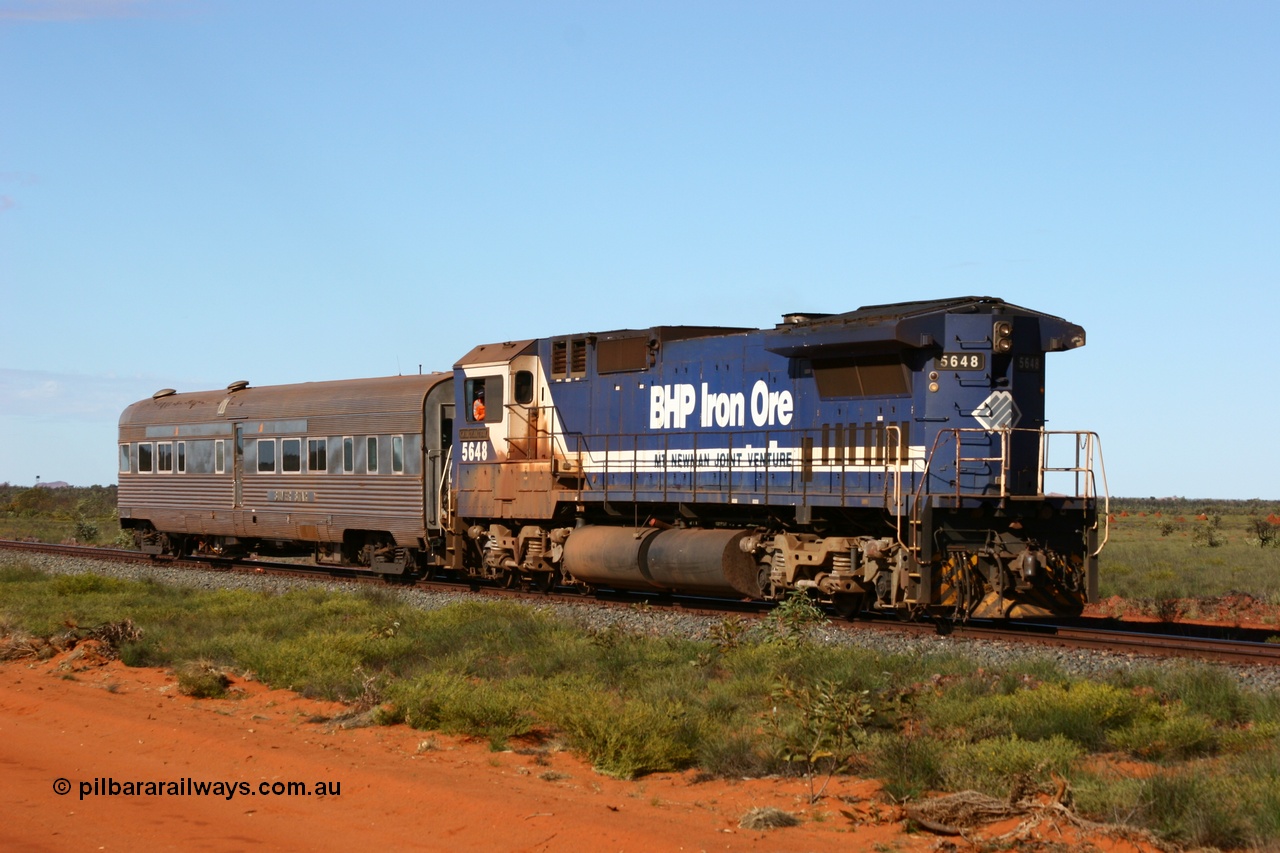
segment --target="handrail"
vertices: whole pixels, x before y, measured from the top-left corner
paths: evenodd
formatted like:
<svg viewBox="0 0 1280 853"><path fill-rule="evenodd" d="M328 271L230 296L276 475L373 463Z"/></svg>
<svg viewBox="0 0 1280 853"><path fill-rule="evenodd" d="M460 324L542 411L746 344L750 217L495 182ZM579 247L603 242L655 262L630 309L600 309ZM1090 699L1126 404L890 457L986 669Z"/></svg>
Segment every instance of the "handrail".
<svg viewBox="0 0 1280 853"><path fill-rule="evenodd" d="M1044 496L1047 474L1074 473L1074 497L1096 500L1099 496L1097 477L1102 476L1101 495L1108 510L1109 501L1099 441L1094 432L1007 428L998 430L957 427L938 430L929 449L914 457L898 424L882 423L879 446L850 444L832 459L804 456L805 439L817 440L820 428L761 428L713 434L660 432L592 436L562 430L555 406L532 406L538 412L511 418L508 440L516 453L531 461L542 455L539 442L547 440L551 457L572 456L581 464L578 493L600 491L615 500L647 490L661 493L664 500L685 496L715 495L728 502L751 495L765 502L781 490L807 502L811 498L873 495L871 479L858 487L859 477L884 477L879 489L886 509L894 510L898 540L903 540L903 514L915 521L926 496L948 495L957 500L964 498L1031 499ZM1035 492L1015 493L1011 487L1014 435L1035 433L1039 445L1032 482ZM1076 456L1069 465L1051 465L1048 452L1054 436L1074 436ZM945 489L935 489L938 467L948 461L955 476ZM985 452L966 456L966 436L983 435ZM965 470L977 463L989 466L986 471ZM640 486L641 478L653 476L652 485ZM965 481L975 476L979 482L966 489ZM1103 532L1103 545L1109 538L1109 521ZM588 474L599 477L594 487L588 482ZM954 443L954 453L947 452L946 442ZM630 483L609 482L624 476ZM779 460L778 452L794 454Z"/></svg>
<svg viewBox="0 0 1280 853"><path fill-rule="evenodd" d="M452 486L452 465L453 445L450 444L444 456L440 478L437 490L437 501L441 511L439 519L441 528L452 528L453 524Z"/></svg>

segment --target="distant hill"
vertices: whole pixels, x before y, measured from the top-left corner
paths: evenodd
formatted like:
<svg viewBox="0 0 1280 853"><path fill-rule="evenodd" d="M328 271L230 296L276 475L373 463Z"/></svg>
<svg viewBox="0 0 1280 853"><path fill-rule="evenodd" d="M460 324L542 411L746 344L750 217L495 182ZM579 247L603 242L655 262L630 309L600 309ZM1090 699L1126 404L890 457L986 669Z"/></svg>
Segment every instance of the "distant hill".
<svg viewBox="0 0 1280 853"><path fill-rule="evenodd" d="M52 482L38 482L35 484L35 488L45 488L52 489L69 488L70 484L64 481L54 481Z"/></svg>

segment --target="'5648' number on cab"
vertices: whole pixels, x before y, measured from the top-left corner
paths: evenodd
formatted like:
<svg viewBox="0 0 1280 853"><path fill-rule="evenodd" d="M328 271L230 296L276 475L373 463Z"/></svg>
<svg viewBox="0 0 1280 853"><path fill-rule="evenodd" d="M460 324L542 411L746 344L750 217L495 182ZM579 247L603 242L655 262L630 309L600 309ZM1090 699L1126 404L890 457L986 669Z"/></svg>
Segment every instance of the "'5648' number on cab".
<svg viewBox="0 0 1280 853"><path fill-rule="evenodd" d="M985 353L945 353L937 357L936 366L938 370L985 370Z"/></svg>

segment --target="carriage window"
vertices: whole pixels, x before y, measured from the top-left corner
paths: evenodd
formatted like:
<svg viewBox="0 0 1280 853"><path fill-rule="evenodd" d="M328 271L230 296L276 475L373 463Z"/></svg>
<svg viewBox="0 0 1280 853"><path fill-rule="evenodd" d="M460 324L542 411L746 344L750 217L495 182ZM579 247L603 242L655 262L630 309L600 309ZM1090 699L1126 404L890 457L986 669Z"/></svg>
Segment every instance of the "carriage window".
<svg viewBox="0 0 1280 853"><path fill-rule="evenodd" d="M533 401L534 395L533 374L529 371L523 370L516 373L514 379L514 394L515 402L522 405L527 405Z"/></svg>
<svg viewBox="0 0 1280 853"><path fill-rule="evenodd" d="M392 436L392 465L393 473L400 474L404 473L404 439L402 435Z"/></svg>
<svg viewBox="0 0 1280 853"><path fill-rule="evenodd" d="M138 469L139 473L152 473L152 464L153 448L151 443L140 443L138 446Z"/></svg>
<svg viewBox="0 0 1280 853"><path fill-rule="evenodd" d="M276 469L275 460L275 439L260 439L256 441L257 453L257 471L260 473L274 473Z"/></svg>
<svg viewBox="0 0 1280 853"><path fill-rule="evenodd" d="M301 469L301 439L295 438L289 438L281 440L281 460L283 473L299 473Z"/></svg>
<svg viewBox="0 0 1280 853"><path fill-rule="evenodd" d="M354 473L354 439L351 437L343 437L343 473Z"/></svg>
<svg viewBox="0 0 1280 853"><path fill-rule="evenodd" d="M130 444L123 444L119 446L119 473L129 473L131 470L131 461Z"/></svg>
<svg viewBox="0 0 1280 853"><path fill-rule="evenodd" d="M327 439L308 439L308 471L315 473L323 473L327 472Z"/></svg>
<svg viewBox="0 0 1280 853"><path fill-rule="evenodd" d="M178 446L178 473L184 473L208 474L214 472L214 462L215 442L211 439L186 442L180 442Z"/></svg>
<svg viewBox="0 0 1280 853"><path fill-rule="evenodd" d="M169 442L166 442L157 444L156 451L157 471L161 473L171 473L173 469L173 445Z"/></svg>
<svg viewBox="0 0 1280 853"><path fill-rule="evenodd" d="M378 472L378 440L377 436L369 436L367 439L367 472L371 474Z"/></svg>
<svg viewBox="0 0 1280 853"><path fill-rule="evenodd" d="M215 460L214 464L216 473L220 474L225 473L225 439L217 439L214 444L215 456Z"/></svg>

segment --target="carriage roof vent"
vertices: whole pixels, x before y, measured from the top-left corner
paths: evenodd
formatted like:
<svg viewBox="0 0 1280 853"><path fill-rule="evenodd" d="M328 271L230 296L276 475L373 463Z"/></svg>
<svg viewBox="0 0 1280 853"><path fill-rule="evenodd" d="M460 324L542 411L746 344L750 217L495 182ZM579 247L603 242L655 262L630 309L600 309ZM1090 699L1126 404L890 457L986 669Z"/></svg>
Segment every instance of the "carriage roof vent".
<svg viewBox="0 0 1280 853"><path fill-rule="evenodd" d="M231 383L226 387L229 392L235 392L249 387L249 380L238 380Z"/></svg>
<svg viewBox="0 0 1280 853"><path fill-rule="evenodd" d="M152 396L153 399L160 399L175 394L177 390L170 388L165 388L156 391Z"/></svg>

